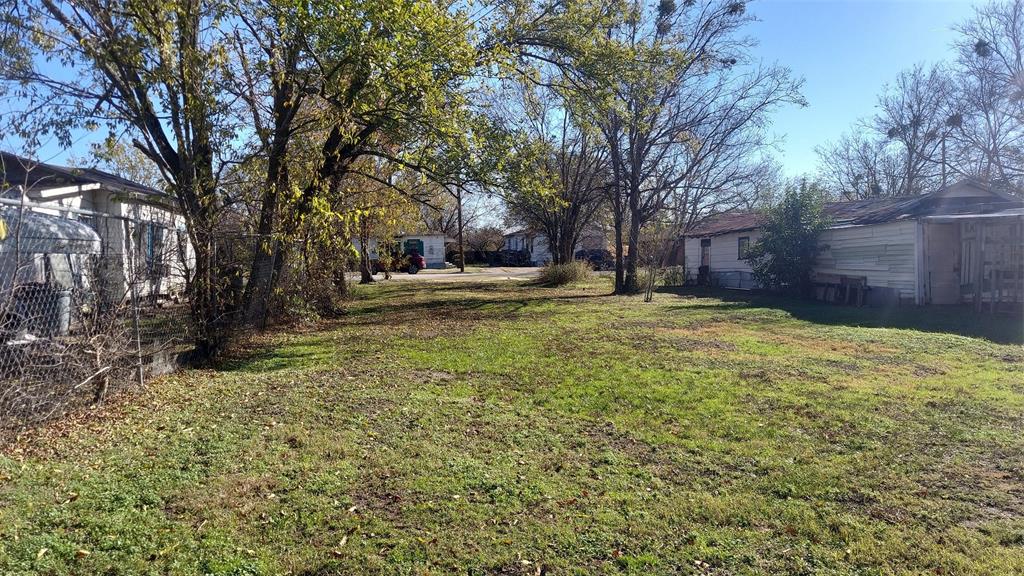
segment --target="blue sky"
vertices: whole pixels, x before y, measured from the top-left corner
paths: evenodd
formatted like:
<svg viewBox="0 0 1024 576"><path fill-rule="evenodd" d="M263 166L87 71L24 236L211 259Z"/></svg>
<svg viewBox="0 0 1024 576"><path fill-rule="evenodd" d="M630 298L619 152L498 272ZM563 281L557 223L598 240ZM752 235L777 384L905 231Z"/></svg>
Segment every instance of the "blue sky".
<svg viewBox="0 0 1024 576"><path fill-rule="evenodd" d="M766 62L777 62L789 67L806 81L804 92L809 104L806 108L792 108L781 111L774 117L773 132L785 139L777 156L790 177L814 171L817 162L814 147L837 138L859 119L873 115L877 95L885 84L895 78L900 71L919 62L933 62L952 58L951 44L957 36L950 28L973 15L973 3L965 0L763 0L752 3L750 9L761 21L751 25L749 32L761 42L755 54Z"/></svg>
<svg viewBox="0 0 1024 576"><path fill-rule="evenodd" d="M760 20L746 29L749 34L760 41L753 55L766 62L776 62L789 67L806 81L804 92L809 104L806 108L790 107L775 114L772 130L782 141L777 156L789 177L814 172L817 161L814 148L849 131L857 120L872 115L879 90L902 70L920 62L932 62L952 58L951 44L956 36L951 27L973 14L973 3L967 0L756 0L749 8ZM103 138L101 133L81 133L74 150L63 150L52 141L45 144L38 153L43 161L65 162L72 156L88 156L88 142ZM9 148L14 142L0 138L0 144Z"/></svg>

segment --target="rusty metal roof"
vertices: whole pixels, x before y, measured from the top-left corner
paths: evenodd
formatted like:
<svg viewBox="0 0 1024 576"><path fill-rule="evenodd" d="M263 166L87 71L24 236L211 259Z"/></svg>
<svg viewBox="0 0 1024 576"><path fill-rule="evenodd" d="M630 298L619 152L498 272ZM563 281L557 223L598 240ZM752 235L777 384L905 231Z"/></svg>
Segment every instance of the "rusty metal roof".
<svg viewBox="0 0 1024 576"><path fill-rule="evenodd" d="M982 214L991 214L1024 208L1024 199L997 192L972 181L963 181L936 192L917 196L881 197L841 202L827 202L823 210L833 221L833 225L867 225L932 216ZM763 212L726 212L710 216L685 233L686 237L704 237L756 229L763 222ZM965 187L981 190L987 194L979 196L946 196L947 191Z"/></svg>
<svg viewBox="0 0 1024 576"><path fill-rule="evenodd" d="M689 237L699 237L713 236L733 232L757 229L763 221L763 214L759 212L724 212L707 217L683 235Z"/></svg>
<svg viewBox="0 0 1024 576"><path fill-rule="evenodd" d="M72 185L97 184L108 189L155 197L163 199L170 197L164 192L95 168L86 168L68 167L38 162L9 153L0 151L0 188L20 185L29 190L41 190Z"/></svg>

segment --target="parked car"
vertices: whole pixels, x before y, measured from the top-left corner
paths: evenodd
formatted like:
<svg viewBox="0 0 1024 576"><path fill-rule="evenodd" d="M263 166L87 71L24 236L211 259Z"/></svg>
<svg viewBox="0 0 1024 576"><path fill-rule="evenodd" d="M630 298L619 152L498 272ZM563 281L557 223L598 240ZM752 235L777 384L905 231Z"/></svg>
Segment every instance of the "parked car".
<svg viewBox="0 0 1024 576"><path fill-rule="evenodd" d="M499 265L511 267L530 266L530 253L524 250L501 250L498 254L498 259Z"/></svg>
<svg viewBox="0 0 1024 576"><path fill-rule="evenodd" d="M408 263L405 269L410 274L415 274L426 267L426 262L424 257L416 250L413 250L407 255Z"/></svg>
<svg viewBox="0 0 1024 576"><path fill-rule="evenodd" d="M601 249L591 249L589 250L580 250L575 253L575 259L589 263L594 270L610 270L614 268L614 257L609 250Z"/></svg>
<svg viewBox="0 0 1024 576"><path fill-rule="evenodd" d="M415 274L426 267L426 262L424 257L414 250L408 254L403 255L398 253L392 254L388 264L387 269L391 271L404 271L410 274ZM377 274L385 272L385 264L378 259L371 260L373 274Z"/></svg>

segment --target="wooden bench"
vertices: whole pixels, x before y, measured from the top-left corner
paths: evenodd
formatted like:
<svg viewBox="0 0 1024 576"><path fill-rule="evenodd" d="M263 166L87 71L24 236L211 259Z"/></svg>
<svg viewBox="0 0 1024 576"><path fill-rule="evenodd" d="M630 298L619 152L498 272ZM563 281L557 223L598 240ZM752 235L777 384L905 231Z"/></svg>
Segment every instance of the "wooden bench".
<svg viewBox="0 0 1024 576"><path fill-rule="evenodd" d="M820 288L821 294L820 300L833 303L858 306L864 306L869 288L866 283L866 277L858 276L832 275L819 275L814 285L816 297Z"/></svg>

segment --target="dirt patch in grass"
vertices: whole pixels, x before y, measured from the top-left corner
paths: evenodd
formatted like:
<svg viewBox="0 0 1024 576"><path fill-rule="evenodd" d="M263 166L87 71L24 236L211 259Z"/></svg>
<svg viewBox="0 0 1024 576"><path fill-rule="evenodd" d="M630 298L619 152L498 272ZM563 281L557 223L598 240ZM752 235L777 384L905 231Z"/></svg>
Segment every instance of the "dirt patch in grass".
<svg viewBox="0 0 1024 576"><path fill-rule="evenodd" d="M242 473L234 473L216 478L212 485L180 494L172 499L165 507L165 511L173 518L190 518L196 516L202 516L209 512L230 512L244 518L248 518L265 509L268 503L280 498L281 484L279 479L269 474L252 476Z"/></svg>
<svg viewBox="0 0 1024 576"><path fill-rule="evenodd" d="M627 456L632 460L643 465L649 465L658 462L658 453L654 446L638 440L626 433L620 431L610 422L596 423L584 428L583 432L593 446L605 449L612 449Z"/></svg>
<svg viewBox="0 0 1024 576"><path fill-rule="evenodd" d="M944 375L948 372L941 367L928 365L920 363L914 363L912 369L913 375L920 377L927 377Z"/></svg>
<svg viewBox="0 0 1024 576"><path fill-rule="evenodd" d="M356 484L357 490L349 495L354 505L349 509L351 513L362 515L370 514L393 523L401 523L403 518L403 508L411 503L412 494L397 487L389 474L395 474L383 469L369 469L362 474Z"/></svg>
<svg viewBox="0 0 1024 576"><path fill-rule="evenodd" d="M695 330L688 328L662 328L657 330L658 334L668 337L659 339L662 342L670 344L674 348L685 351L732 351L736 349L736 344L714 337L718 334L716 330L705 328Z"/></svg>
<svg viewBox="0 0 1024 576"><path fill-rule="evenodd" d="M850 361L835 359L826 359L822 361L827 369L840 371L846 374L856 374L861 372L861 367L855 363Z"/></svg>
<svg viewBox="0 0 1024 576"><path fill-rule="evenodd" d="M1024 352L1018 353L1005 353L998 356L999 360L1009 365L1009 369L1013 371L1024 371Z"/></svg>
<svg viewBox="0 0 1024 576"><path fill-rule="evenodd" d="M999 521L1024 521L1024 481L1010 473L992 468L986 465L981 465L973 469L969 475L958 482L957 488L964 496L973 500L980 500L979 505L972 507L973 513L963 521L962 525L968 528L979 528Z"/></svg>

